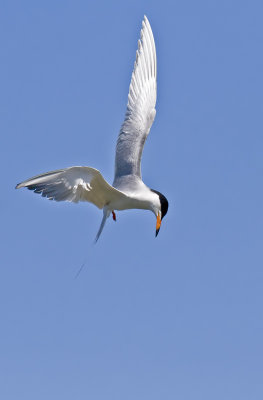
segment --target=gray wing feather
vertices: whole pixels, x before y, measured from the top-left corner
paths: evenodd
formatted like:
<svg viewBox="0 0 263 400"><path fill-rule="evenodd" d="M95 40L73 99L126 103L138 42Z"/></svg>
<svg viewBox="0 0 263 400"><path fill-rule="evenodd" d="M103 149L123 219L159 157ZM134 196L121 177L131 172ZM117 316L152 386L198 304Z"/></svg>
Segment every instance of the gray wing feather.
<svg viewBox="0 0 263 400"><path fill-rule="evenodd" d="M136 59L129 89L127 108L125 118L118 137L116 149L115 164L115 180L119 177L125 175L135 175L141 178L141 157L145 141L148 135L156 114L155 108L157 93L157 83L156 81L157 73L156 52L153 34L148 20L145 15L142 23L141 36L138 45L138 49L136 53Z"/></svg>
<svg viewBox="0 0 263 400"><path fill-rule="evenodd" d="M123 197L126 197L125 194L109 185L102 176L100 172L94 168L88 167L75 166L46 173L33 177L21 183L16 186L17 189L25 187L51 200L60 201L68 201L72 202L87 201L92 203L101 209L110 202Z"/></svg>

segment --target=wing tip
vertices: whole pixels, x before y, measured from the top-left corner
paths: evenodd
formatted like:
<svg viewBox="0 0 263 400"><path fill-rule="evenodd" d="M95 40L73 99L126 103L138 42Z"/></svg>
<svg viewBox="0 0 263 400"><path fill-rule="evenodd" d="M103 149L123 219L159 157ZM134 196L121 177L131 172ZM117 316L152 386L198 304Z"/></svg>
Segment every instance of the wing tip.
<svg viewBox="0 0 263 400"><path fill-rule="evenodd" d="M142 22L143 27L145 24L145 28L148 28L149 30L149 26L151 29L151 26L149 20L145 14Z"/></svg>

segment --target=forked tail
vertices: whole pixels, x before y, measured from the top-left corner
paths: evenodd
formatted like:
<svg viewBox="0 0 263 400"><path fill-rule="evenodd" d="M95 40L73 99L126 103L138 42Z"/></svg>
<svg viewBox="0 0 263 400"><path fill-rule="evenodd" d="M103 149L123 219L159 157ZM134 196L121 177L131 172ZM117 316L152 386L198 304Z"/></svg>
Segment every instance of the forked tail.
<svg viewBox="0 0 263 400"><path fill-rule="evenodd" d="M103 216L101 224L98 232L94 241L95 244L98 240L101 234L104 227L105 223L111 212L107 207L104 207L103 212Z"/></svg>

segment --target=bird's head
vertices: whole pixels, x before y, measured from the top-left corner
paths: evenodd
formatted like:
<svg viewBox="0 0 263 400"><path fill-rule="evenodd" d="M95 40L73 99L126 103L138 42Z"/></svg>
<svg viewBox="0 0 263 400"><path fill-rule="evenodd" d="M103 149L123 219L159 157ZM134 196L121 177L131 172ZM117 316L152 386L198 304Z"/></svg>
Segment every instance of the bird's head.
<svg viewBox="0 0 263 400"><path fill-rule="evenodd" d="M168 201L164 195L157 191L153 189L150 190L157 195L156 199L155 204L153 211L156 216L157 219L156 224L156 236L158 235L161 225L162 220L166 214L168 210L168 205L169 207Z"/></svg>

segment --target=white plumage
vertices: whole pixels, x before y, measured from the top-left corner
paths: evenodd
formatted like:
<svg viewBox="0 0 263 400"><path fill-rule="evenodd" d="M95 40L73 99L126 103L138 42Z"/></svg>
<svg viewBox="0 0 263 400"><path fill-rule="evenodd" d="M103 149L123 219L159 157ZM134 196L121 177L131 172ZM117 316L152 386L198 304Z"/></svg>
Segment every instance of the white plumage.
<svg viewBox="0 0 263 400"><path fill-rule="evenodd" d="M156 53L154 40L151 28L148 20L145 16L142 24L141 37L138 43L138 49L136 53L136 58L129 88L128 101L125 119L122 125L117 142L115 164L115 179L120 176L125 175L135 175L141 178L141 158L144 144L155 117L156 112L155 107L157 95L157 72Z"/></svg>
<svg viewBox="0 0 263 400"><path fill-rule="evenodd" d="M49 200L77 202L82 201L87 201L92 203L101 209L107 204L117 199L126 197L125 194L119 191L105 181L100 172L94 168L88 167L75 166L64 169L53 171L33 177L17 185L16 188L26 187L36 193L40 193L43 197L47 197Z"/></svg>
<svg viewBox="0 0 263 400"><path fill-rule="evenodd" d="M150 210L157 216L156 235L158 234L161 222L168 209L168 203L166 199L161 193L149 189L143 182L141 178L141 159L143 148L156 114L155 108L157 93L157 69L155 45L152 31L148 19L144 16L141 33L129 90L126 114L117 140L115 162L115 175L113 185L108 184L98 170L90 167L75 166L42 174L29 179L17 185L16 188L25 187L51 200L76 202L85 201L92 203L103 210L103 218L96 239L100 236L106 220L112 211L115 219L114 210L123 210L133 208Z"/></svg>

